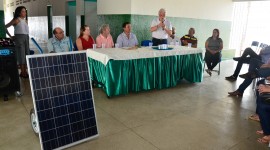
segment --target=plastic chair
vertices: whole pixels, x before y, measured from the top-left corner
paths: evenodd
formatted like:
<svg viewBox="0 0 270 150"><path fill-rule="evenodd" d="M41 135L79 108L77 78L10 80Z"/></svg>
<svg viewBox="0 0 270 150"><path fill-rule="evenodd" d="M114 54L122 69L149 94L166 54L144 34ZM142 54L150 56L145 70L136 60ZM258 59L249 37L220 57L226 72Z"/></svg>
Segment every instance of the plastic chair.
<svg viewBox="0 0 270 150"><path fill-rule="evenodd" d="M220 74L221 64L220 66L222 59L222 54L220 54L220 59L218 65L218 70L211 70L218 73L219 76ZM205 69L205 58L203 59L204 63L203 72Z"/></svg>
<svg viewBox="0 0 270 150"><path fill-rule="evenodd" d="M74 51L78 51L78 46L77 48L76 42L73 43Z"/></svg>
<svg viewBox="0 0 270 150"><path fill-rule="evenodd" d="M258 50L259 42L257 41L252 41L251 47L253 50L254 51L256 52ZM253 49L253 48L254 48L255 49Z"/></svg>
<svg viewBox="0 0 270 150"><path fill-rule="evenodd" d="M261 50L262 49L268 46L267 44L261 43L260 42L260 46L258 48L257 52L255 53L259 54Z"/></svg>
<svg viewBox="0 0 270 150"><path fill-rule="evenodd" d="M32 36L31 40L37 48L41 55L42 53L43 55L43 50L42 49L33 37Z"/></svg>
<svg viewBox="0 0 270 150"><path fill-rule="evenodd" d="M259 43L258 41L252 41L251 45L251 49L256 52L258 51ZM241 50L240 52L240 56L243 54L241 53L245 50Z"/></svg>
<svg viewBox="0 0 270 150"><path fill-rule="evenodd" d="M149 43L153 41L150 40L144 40L141 42L141 46L149 46Z"/></svg>

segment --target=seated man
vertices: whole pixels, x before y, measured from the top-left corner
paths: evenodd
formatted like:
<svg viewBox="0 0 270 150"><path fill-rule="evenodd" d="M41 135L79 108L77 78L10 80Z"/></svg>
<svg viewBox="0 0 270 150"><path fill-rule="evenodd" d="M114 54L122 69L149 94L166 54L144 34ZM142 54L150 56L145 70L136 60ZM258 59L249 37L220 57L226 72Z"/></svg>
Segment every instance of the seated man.
<svg viewBox="0 0 270 150"><path fill-rule="evenodd" d="M253 79L257 77L266 77L270 76L270 64L263 64L260 60L256 59L251 59L250 61L249 72L240 76L241 77L246 79L243 82L236 91L227 93L231 96L242 96L245 89L251 84Z"/></svg>
<svg viewBox="0 0 270 150"><path fill-rule="evenodd" d="M190 43L192 44L191 47L197 48L197 39L195 36L194 38L195 30L194 28L190 28L189 31L189 33L181 38L180 41L181 39L182 46L187 46L189 42Z"/></svg>
<svg viewBox="0 0 270 150"><path fill-rule="evenodd" d="M131 49L136 49L138 45L138 41L136 35L132 33L131 32L131 26L130 22L125 22L125 24L124 22L122 26L123 30L123 34L122 32L117 38L117 44L119 44L119 47L129 47Z"/></svg>
<svg viewBox="0 0 270 150"><path fill-rule="evenodd" d="M258 55L250 48L246 48L244 52L241 57L232 58L236 61L238 61L237 66L235 70L233 75L226 77L224 78L227 80L234 81L238 78L237 77L239 74L242 67L243 63L245 63L249 64L251 59L254 58L262 61L262 63L268 63L266 62L270 57L270 46L268 46L266 47L261 50L259 55Z"/></svg>
<svg viewBox="0 0 270 150"><path fill-rule="evenodd" d="M51 53L66 52L71 51L73 50L73 46L72 42L70 38L64 35L64 31L59 27L56 27L53 31L54 37L53 37L49 39L47 44L48 52Z"/></svg>

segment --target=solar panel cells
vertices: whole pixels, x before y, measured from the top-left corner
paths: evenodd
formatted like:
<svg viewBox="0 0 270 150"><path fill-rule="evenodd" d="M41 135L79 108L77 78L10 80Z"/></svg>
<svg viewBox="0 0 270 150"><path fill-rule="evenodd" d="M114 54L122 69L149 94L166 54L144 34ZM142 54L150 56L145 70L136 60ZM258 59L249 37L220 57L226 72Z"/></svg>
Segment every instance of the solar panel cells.
<svg viewBox="0 0 270 150"><path fill-rule="evenodd" d="M65 146L89 138L94 137L98 135L93 98L92 97L92 92L89 75L86 53L75 52L73 53L66 53L62 55L48 55L33 57L35 56L28 57L28 67L31 75L30 78L32 87L31 87L40 130L40 136L43 150L53 149Z"/></svg>

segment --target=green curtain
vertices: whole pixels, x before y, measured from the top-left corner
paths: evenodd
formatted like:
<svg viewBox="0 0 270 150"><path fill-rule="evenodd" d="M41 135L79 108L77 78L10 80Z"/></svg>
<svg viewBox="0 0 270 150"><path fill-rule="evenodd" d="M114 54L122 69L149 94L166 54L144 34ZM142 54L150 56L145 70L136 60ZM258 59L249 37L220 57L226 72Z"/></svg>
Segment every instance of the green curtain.
<svg viewBox="0 0 270 150"><path fill-rule="evenodd" d="M183 78L190 82L202 82L202 66L203 62L201 53L197 54L181 55L153 58L147 58L131 60L110 60L106 66L100 62L93 59L89 57L89 66L92 80L94 80L100 83L99 86L103 88L108 96L112 96L126 94L130 92L136 92L153 89L162 89L172 87L177 85Z"/></svg>

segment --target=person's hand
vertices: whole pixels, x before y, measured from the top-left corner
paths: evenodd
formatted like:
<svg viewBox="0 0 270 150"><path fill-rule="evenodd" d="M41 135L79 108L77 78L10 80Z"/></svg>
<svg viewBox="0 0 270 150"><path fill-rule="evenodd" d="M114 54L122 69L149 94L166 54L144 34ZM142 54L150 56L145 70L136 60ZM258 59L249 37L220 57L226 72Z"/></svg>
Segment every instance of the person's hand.
<svg viewBox="0 0 270 150"><path fill-rule="evenodd" d="M270 66L269 64L264 64L259 68L269 68Z"/></svg>
<svg viewBox="0 0 270 150"><path fill-rule="evenodd" d="M270 76L269 76L265 79L270 80Z"/></svg>
<svg viewBox="0 0 270 150"><path fill-rule="evenodd" d="M217 52L213 50L210 50L210 53L213 55Z"/></svg>
<svg viewBox="0 0 270 150"><path fill-rule="evenodd" d="M132 46L134 47L130 47L126 50L134 50L138 49L138 46Z"/></svg>
<svg viewBox="0 0 270 150"><path fill-rule="evenodd" d="M261 84L258 86L258 90L261 95L261 93L270 92L270 86L265 85Z"/></svg>
<svg viewBox="0 0 270 150"><path fill-rule="evenodd" d="M162 23L162 26L161 26L163 30L165 29L165 25L166 24Z"/></svg>
<svg viewBox="0 0 270 150"><path fill-rule="evenodd" d="M183 45L188 45L188 42L186 40L182 40Z"/></svg>
<svg viewBox="0 0 270 150"><path fill-rule="evenodd" d="M163 23L161 21L158 25L158 27L162 27L163 25Z"/></svg>
<svg viewBox="0 0 270 150"><path fill-rule="evenodd" d="M165 28L165 24L162 22L161 21L158 25L158 27L162 27L163 30Z"/></svg>

